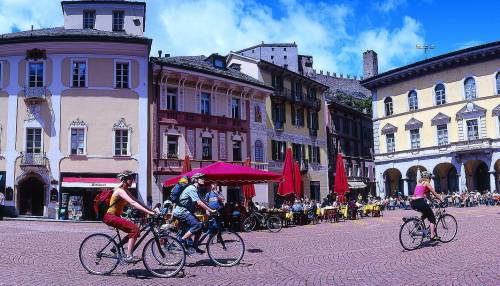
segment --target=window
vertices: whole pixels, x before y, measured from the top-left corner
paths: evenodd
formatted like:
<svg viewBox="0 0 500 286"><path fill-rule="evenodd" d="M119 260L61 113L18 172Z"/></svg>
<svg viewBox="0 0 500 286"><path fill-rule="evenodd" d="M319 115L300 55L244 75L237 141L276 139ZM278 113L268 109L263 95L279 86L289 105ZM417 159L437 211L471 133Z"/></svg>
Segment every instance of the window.
<svg viewBox="0 0 500 286"><path fill-rule="evenodd" d="M350 129L349 131L350 120L345 118L343 121L343 133L348 134L349 134Z"/></svg>
<svg viewBox="0 0 500 286"><path fill-rule="evenodd" d="M304 108L294 106L292 109L294 112L292 115L294 120L293 120L292 124L296 125L294 126L299 126L303 127L304 125Z"/></svg>
<svg viewBox="0 0 500 286"><path fill-rule="evenodd" d="M29 87L43 87L44 81L44 66L43 62L30 62L28 66L29 78L28 77L29 83Z"/></svg>
<svg viewBox="0 0 500 286"><path fill-rule="evenodd" d="M320 182L318 181L311 181L310 184L310 199L318 202L321 201L320 184Z"/></svg>
<svg viewBox="0 0 500 286"><path fill-rule="evenodd" d="M393 133L389 134L386 134L387 152L395 152L395 138Z"/></svg>
<svg viewBox="0 0 500 286"><path fill-rule="evenodd" d="M284 60L288 59L287 58L286 54L284 57Z"/></svg>
<svg viewBox="0 0 500 286"><path fill-rule="evenodd" d="M392 115L393 113L393 103L392 98L388 97L384 100L385 108L385 115L388 116Z"/></svg>
<svg viewBox="0 0 500 286"><path fill-rule="evenodd" d="M367 178L369 177L369 168L368 167L364 167L364 172L363 176Z"/></svg>
<svg viewBox="0 0 500 286"><path fill-rule="evenodd" d="M85 129L83 128L71 128L71 149L70 151L71 155L84 155L85 153Z"/></svg>
<svg viewBox="0 0 500 286"><path fill-rule="evenodd" d="M201 95L201 114L211 115L210 114L210 94L202 92Z"/></svg>
<svg viewBox="0 0 500 286"><path fill-rule="evenodd" d="M320 148L317 146L310 146L309 144L309 158L311 163L314 163L319 164L320 162Z"/></svg>
<svg viewBox="0 0 500 286"><path fill-rule="evenodd" d="M202 140L202 160L212 160L212 138L203 137Z"/></svg>
<svg viewBox="0 0 500 286"><path fill-rule="evenodd" d="M124 25L124 11L113 11L112 22L113 20L112 26L112 30L115 31L123 31Z"/></svg>
<svg viewBox="0 0 500 286"><path fill-rule="evenodd" d="M273 73L272 78L272 85L276 90L280 90L283 89L283 78L281 76L275 75Z"/></svg>
<svg viewBox="0 0 500 286"><path fill-rule="evenodd" d="M166 108L169 110L177 110L177 89L175 88L167 88L167 89Z"/></svg>
<svg viewBox="0 0 500 286"><path fill-rule="evenodd" d="M479 135L478 120L476 119L466 120L467 130L467 135L468 140L474 140L479 139Z"/></svg>
<svg viewBox="0 0 500 286"><path fill-rule="evenodd" d="M466 79L464 83L465 97L466 100L470 100L476 98L476 86L474 78L470 77Z"/></svg>
<svg viewBox="0 0 500 286"><path fill-rule="evenodd" d="M499 71L496 75L496 94L500 94L500 73Z"/></svg>
<svg viewBox="0 0 500 286"><path fill-rule="evenodd" d="M334 124L334 128L336 132L340 132L340 118L338 117L334 117L334 121L333 119L334 123L332 124Z"/></svg>
<svg viewBox="0 0 500 286"><path fill-rule="evenodd" d="M271 56L271 60L274 59L274 56Z"/></svg>
<svg viewBox="0 0 500 286"><path fill-rule="evenodd" d="M262 162L264 161L263 154L263 144L261 140L257 140L256 142L255 140L255 161L258 162Z"/></svg>
<svg viewBox="0 0 500 286"><path fill-rule="evenodd" d="M418 108L418 103L417 92L413 90L414 91L410 91L409 95L408 93L409 110L412 111L417 110Z"/></svg>
<svg viewBox="0 0 500 286"><path fill-rule="evenodd" d="M91 10L86 10L84 11L83 12L83 29L94 29L95 27L95 11Z"/></svg>
<svg viewBox="0 0 500 286"><path fill-rule="evenodd" d="M318 130L319 128L318 117L318 113L316 112L311 112L309 113L308 128L315 130Z"/></svg>
<svg viewBox="0 0 500 286"><path fill-rule="evenodd" d="M235 98L232 98L231 101L231 106L232 118L236 118L239 119L240 117L240 100Z"/></svg>
<svg viewBox="0 0 500 286"><path fill-rule="evenodd" d="M40 154L42 151L42 139L41 135L42 133L42 129L40 128L27 128L26 131L26 153L31 154Z"/></svg>
<svg viewBox="0 0 500 286"><path fill-rule="evenodd" d="M445 89L444 84L440 84L437 84L435 88L435 95L436 105L441 105L446 103Z"/></svg>
<svg viewBox="0 0 500 286"><path fill-rule="evenodd" d="M129 88L129 63L127 62L116 62L115 65L115 80L116 88Z"/></svg>
<svg viewBox="0 0 500 286"><path fill-rule="evenodd" d="M170 158L178 158L178 136L172 135L167 135L167 157Z"/></svg>
<svg viewBox="0 0 500 286"><path fill-rule="evenodd" d="M117 156L125 156L129 155L128 149L129 145L129 130L125 129L118 129L116 130L115 131L115 146L114 151L115 149L114 155Z"/></svg>
<svg viewBox="0 0 500 286"><path fill-rule="evenodd" d="M285 157L285 154L286 142L272 140L271 145L272 143L272 160L277 161L284 161Z"/></svg>
<svg viewBox="0 0 500 286"><path fill-rule="evenodd" d="M292 143L292 149L293 157L293 161L298 161L299 163L306 158L305 157L305 151L303 145L294 143Z"/></svg>
<svg viewBox="0 0 500 286"><path fill-rule="evenodd" d="M284 123L285 121L285 107L283 103L272 103L272 118L274 122Z"/></svg>
<svg viewBox="0 0 500 286"><path fill-rule="evenodd" d="M438 145L444 145L448 144L448 138L447 125L445 124L441 124L443 125L437 125L437 131Z"/></svg>
<svg viewBox="0 0 500 286"><path fill-rule="evenodd" d="M241 145L241 141L235 141L237 140L233 141L233 161L242 161L242 154Z"/></svg>
<svg viewBox="0 0 500 286"><path fill-rule="evenodd" d="M411 149L416 149L420 148L420 138L419 129L412 129L414 130L410 130L411 144Z"/></svg>
<svg viewBox="0 0 500 286"><path fill-rule="evenodd" d="M72 64L72 86L75 87L86 87L87 66L86 61L73 61Z"/></svg>

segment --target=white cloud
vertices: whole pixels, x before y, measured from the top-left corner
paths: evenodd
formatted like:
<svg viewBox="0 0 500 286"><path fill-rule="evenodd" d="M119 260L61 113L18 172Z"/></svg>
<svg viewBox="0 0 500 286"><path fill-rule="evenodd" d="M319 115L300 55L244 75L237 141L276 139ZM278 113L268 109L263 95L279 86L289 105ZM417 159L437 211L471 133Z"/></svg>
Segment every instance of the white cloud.
<svg viewBox="0 0 500 286"><path fill-rule="evenodd" d="M63 26L63 19L61 7L59 1L51 0L0 0L0 34L11 32L14 27L16 27L21 30L30 30L32 24L35 29L40 28L45 28L50 27Z"/></svg>
<svg viewBox="0 0 500 286"><path fill-rule="evenodd" d="M456 50L466 49L467 48L472 47L483 44L484 42L477 40L470 40L470 41L459 43L454 46L456 46Z"/></svg>
<svg viewBox="0 0 500 286"><path fill-rule="evenodd" d="M406 5L407 1L408 0L384 0L382 1L374 2L374 5L376 9L382 12L386 12L385 13L395 10L401 6Z"/></svg>

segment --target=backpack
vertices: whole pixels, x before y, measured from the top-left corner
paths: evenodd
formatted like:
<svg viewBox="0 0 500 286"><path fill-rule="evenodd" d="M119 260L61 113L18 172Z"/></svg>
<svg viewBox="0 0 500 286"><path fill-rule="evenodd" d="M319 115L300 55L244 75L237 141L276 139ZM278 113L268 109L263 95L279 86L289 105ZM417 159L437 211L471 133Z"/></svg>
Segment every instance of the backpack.
<svg viewBox="0 0 500 286"><path fill-rule="evenodd" d="M187 184L176 184L172 190L170 196L170 201L175 204L178 205L180 205L180 197L185 188L189 185Z"/></svg>
<svg viewBox="0 0 500 286"><path fill-rule="evenodd" d="M102 220L107 211L110 206L110 200L113 193L113 189L107 189L109 190L105 190L100 193L95 197L93 206L97 217L97 219Z"/></svg>

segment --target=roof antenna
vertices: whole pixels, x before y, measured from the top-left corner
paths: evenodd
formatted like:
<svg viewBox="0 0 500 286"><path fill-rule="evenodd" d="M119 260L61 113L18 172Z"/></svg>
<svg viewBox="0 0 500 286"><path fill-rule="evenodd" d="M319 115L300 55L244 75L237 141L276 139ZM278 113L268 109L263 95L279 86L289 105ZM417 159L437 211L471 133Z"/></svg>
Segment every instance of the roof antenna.
<svg viewBox="0 0 500 286"><path fill-rule="evenodd" d="M35 26L31 25L31 31L33 31L34 27Z"/></svg>
<svg viewBox="0 0 500 286"><path fill-rule="evenodd" d="M416 49L422 49L424 50L425 58L426 60L428 57L428 56L427 52L432 49L435 49L435 45L431 44L417 44L416 47Z"/></svg>

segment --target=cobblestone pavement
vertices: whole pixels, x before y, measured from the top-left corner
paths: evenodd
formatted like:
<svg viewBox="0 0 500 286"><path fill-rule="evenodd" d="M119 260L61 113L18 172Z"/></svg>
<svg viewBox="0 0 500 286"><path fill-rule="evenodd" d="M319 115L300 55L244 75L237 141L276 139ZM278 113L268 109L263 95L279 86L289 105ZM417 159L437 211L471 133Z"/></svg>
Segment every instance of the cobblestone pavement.
<svg viewBox="0 0 500 286"><path fill-rule="evenodd" d="M85 236L97 231L112 232L101 224L87 224L13 221L0 221L0 285L253 285L469 285L500 285L500 207L477 207L462 209L451 208L447 211L457 217L459 228L456 239L450 243L424 247L412 252L405 252L399 244L398 235L401 217L415 214L414 212L401 210L385 212L383 217L344 222L333 224L327 223L311 226L287 228L276 234L263 231L242 234L248 249L241 264L231 268L222 268L213 266L206 255L189 257L182 276L167 279L153 278L145 271L142 263L131 266L119 266L111 276L97 276L88 274L81 266L78 257L78 247Z"/></svg>

